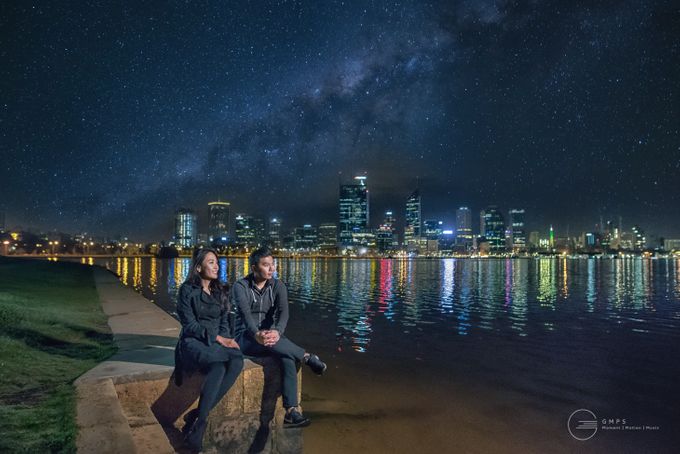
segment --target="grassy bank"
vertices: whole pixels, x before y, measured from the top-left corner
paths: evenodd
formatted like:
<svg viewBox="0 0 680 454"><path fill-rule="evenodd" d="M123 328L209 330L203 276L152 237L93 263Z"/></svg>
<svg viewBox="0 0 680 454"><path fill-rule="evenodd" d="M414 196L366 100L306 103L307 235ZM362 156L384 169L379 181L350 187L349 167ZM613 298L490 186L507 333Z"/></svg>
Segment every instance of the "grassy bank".
<svg viewBox="0 0 680 454"><path fill-rule="evenodd" d="M4 258L0 256L0 422L0 452L75 452L75 390L72 384L74 379L114 353L115 346L100 305L91 268L77 264Z"/></svg>

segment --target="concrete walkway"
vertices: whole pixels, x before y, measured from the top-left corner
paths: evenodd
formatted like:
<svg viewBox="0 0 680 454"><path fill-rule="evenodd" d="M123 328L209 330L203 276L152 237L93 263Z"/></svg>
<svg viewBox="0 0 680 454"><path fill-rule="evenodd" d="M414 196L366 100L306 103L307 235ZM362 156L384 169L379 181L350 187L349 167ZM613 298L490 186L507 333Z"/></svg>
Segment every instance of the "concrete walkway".
<svg viewBox="0 0 680 454"><path fill-rule="evenodd" d="M77 413L78 437L76 442L78 453L133 453L139 451L130 425L119 400L114 383L169 376L174 367L174 349L180 330L180 323L164 311L128 287L123 286L116 276L101 268L93 267L95 282L103 310L108 317L108 322L119 350L115 355L84 374L75 381L78 396ZM173 452L159 425L151 428L156 431L158 436L153 437L157 444L153 452Z"/></svg>
<svg viewBox="0 0 680 454"><path fill-rule="evenodd" d="M76 381L76 385L99 379L166 371L174 369L174 350L181 326L178 321L129 287L123 286L115 275L103 269L95 267L94 274L97 289L104 313L108 316L108 322L119 350L116 354L81 376Z"/></svg>

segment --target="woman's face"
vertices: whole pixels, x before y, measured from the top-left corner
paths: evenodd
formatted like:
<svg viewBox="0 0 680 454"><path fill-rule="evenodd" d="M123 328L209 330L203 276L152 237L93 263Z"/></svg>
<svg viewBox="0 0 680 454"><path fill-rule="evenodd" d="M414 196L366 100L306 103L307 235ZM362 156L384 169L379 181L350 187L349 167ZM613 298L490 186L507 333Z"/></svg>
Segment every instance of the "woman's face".
<svg viewBox="0 0 680 454"><path fill-rule="evenodd" d="M207 253L198 269L200 275L202 279L209 280L213 280L218 278L219 264L217 258L215 254L211 252Z"/></svg>

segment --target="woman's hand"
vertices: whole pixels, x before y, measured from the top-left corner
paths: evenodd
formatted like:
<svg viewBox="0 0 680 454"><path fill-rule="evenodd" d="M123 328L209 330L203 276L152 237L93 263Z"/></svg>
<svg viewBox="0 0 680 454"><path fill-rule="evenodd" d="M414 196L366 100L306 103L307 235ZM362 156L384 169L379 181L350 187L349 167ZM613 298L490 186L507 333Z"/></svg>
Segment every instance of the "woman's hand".
<svg viewBox="0 0 680 454"><path fill-rule="evenodd" d="M221 345L227 348L231 348L240 349L240 348L237 342L233 339L222 337L224 336L217 335L216 338L216 342L217 342Z"/></svg>

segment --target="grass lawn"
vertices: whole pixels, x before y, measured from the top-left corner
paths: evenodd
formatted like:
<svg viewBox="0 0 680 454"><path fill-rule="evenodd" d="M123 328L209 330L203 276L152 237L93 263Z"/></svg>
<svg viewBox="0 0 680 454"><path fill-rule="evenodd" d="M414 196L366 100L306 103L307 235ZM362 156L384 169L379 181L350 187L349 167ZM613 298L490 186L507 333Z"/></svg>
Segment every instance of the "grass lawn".
<svg viewBox="0 0 680 454"><path fill-rule="evenodd" d="M0 422L0 452L75 452L75 389L72 383L77 377L114 353L116 349L96 292L92 269L79 264L19 259L0 257Z"/></svg>

